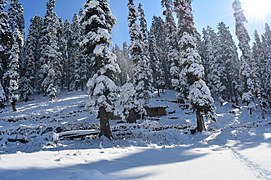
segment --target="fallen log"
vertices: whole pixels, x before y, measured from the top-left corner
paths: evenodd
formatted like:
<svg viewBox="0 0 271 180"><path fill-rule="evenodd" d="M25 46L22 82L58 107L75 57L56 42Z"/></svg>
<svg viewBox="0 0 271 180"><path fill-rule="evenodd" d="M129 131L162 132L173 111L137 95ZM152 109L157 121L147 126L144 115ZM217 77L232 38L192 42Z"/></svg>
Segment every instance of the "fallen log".
<svg viewBox="0 0 271 180"><path fill-rule="evenodd" d="M58 134L60 140L66 139L70 139L83 138L87 136L96 136L100 133L99 132L98 130L91 129L93 130L78 130L68 131L62 132Z"/></svg>

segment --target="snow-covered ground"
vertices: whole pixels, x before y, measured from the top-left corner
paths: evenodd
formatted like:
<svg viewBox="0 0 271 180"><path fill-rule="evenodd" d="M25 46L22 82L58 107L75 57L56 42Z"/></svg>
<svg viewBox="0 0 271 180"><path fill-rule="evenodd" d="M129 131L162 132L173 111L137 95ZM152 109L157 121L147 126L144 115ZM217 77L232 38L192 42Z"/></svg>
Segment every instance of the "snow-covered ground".
<svg viewBox="0 0 271 180"><path fill-rule="evenodd" d="M72 93L66 93L53 102L48 101L46 97L37 96L33 101L18 104L18 112L11 112L11 107L8 107L0 113L0 179L6 180L19 179L89 179L93 180L100 179L208 179L212 180L223 179L271 179L271 117L269 112L266 119L262 119L258 110L251 116L243 105L240 109L233 109L229 103L222 107L217 104L218 121L214 123L208 123L208 131L201 134L191 135L188 129L195 126L195 115L189 110L181 110L178 103L174 103L174 95L173 91L168 91L160 98L153 98L150 104L168 106L167 111L172 113L163 117L141 121L136 124L127 125L118 121L111 121L114 138L112 142L104 138L100 139L90 136L86 138L72 139L60 139L61 135L67 135L67 131L72 130L81 134L98 131L98 121L95 116L84 110L84 105L87 98L84 92Z"/></svg>

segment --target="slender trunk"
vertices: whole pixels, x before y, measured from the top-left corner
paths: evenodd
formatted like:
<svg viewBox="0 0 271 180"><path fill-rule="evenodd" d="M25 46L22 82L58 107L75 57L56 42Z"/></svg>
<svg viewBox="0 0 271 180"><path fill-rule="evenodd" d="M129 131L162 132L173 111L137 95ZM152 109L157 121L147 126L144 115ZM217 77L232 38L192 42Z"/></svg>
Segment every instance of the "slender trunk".
<svg viewBox="0 0 271 180"><path fill-rule="evenodd" d="M100 132L99 137L104 136L111 140L112 138L112 133L110 127L108 114L105 109L106 108L101 107L99 110L100 126Z"/></svg>
<svg viewBox="0 0 271 180"><path fill-rule="evenodd" d="M158 87L158 97L160 97L160 89Z"/></svg>
<svg viewBox="0 0 271 180"><path fill-rule="evenodd" d="M81 91L84 91L84 87L85 83L83 80L81 83Z"/></svg>
<svg viewBox="0 0 271 180"><path fill-rule="evenodd" d="M196 110L197 124L197 128L196 128L198 132L201 132L206 129L205 128L203 117L200 110L198 109Z"/></svg>
<svg viewBox="0 0 271 180"><path fill-rule="evenodd" d="M12 108L15 113L17 111L16 106L16 101L12 101L14 102L11 102Z"/></svg>

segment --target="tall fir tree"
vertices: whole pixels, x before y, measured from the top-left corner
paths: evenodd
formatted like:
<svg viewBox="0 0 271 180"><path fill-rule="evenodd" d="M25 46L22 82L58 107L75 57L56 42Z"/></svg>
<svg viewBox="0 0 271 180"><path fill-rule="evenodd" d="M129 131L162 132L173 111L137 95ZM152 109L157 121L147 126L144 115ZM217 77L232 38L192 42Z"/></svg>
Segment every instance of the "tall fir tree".
<svg viewBox="0 0 271 180"><path fill-rule="evenodd" d="M19 100L19 96L18 92L19 88L18 83L20 75L19 59L19 46L15 35L14 37L12 47L9 53L9 64L3 78L5 82L6 86L6 91L8 96L8 100L9 100L12 106L13 111L17 111L16 106L16 105Z"/></svg>
<svg viewBox="0 0 271 180"><path fill-rule="evenodd" d="M167 56L167 58L169 66L168 65L171 78L170 76L171 87L178 91L179 86L178 82L179 72L180 71L179 66L178 57L179 53L177 42L177 30L175 22L173 15L173 4L172 0L162 0L161 3L162 5L165 9L163 13L163 14L165 17L165 25L166 37L165 41L167 50L168 51Z"/></svg>
<svg viewBox="0 0 271 180"><path fill-rule="evenodd" d="M30 21L30 25L28 34L26 42L24 48L24 55L25 65L23 69L22 68L23 74L22 72L23 76L20 80L20 95L23 100L28 100L29 96L35 92L36 92L40 85L37 82L37 77L38 71L41 67L41 64L37 63L40 57L40 50L39 52L40 47L40 43L39 42L41 30L42 20L39 16L34 16Z"/></svg>
<svg viewBox="0 0 271 180"><path fill-rule="evenodd" d="M5 86L3 79L3 76L7 69L8 64L9 52L10 49L12 44L12 35L9 24L9 18L8 14L5 10L6 4L6 0L0 0L0 25L1 23L0 30L0 77L1 91L0 106L3 107L4 107L4 102L6 101L6 97Z"/></svg>
<svg viewBox="0 0 271 180"><path fill-rule="evenodd" d="M152 23L151 28L153 29L156 41L156 45L158 50L159 59L160 59L162 64L163 70L165 73L165 79L166 87L169 88L171 87L170 67L170 63L168 60L168 51L166 42L167 36L166 25L164 21L161 17L154 16L152 20ZM151 67L153 69L155 69L155 66L152 62Z"/></svg>
<svg viewBox="0 0 271 180"><path fill-rule="evenodd" d="M149 34L149 46L150 58L151 62L154 62L155 66L154 70L153 71L154 85L158 92L158 96L160 97L160 91L162 91L165 87L164 71L163 70L161 60L159 59L157 46L156 45L156 39L152 27Z"/></svg>
<svg viewBox="0 0 271 180"><path fill-rule="evenodd" d="M226 90L226 94L225 94L227 99L232 101L235 105L238 105L238 91L240 82L239 81L239 73L240 61L239 63L237 48L234 41L228 26L226 26L224 22L220 22L218 25L218 34L220 45L220 50L221 62L225 62L224 63L225 70L223 74L224 74Z"/></svg>
<svg viewBox="0 0 271 180"><path fill-rule="evenodd" d="M270 74L271 68L271 31L270 27L266 22L265 27L265 31L263 35L262 36L262 43L266 60L267 62L266 69L267 67L267 72L268 72L266 76L266 89L268 102L268 106L271 107L271 72Z"/></svg>
<svg viewBox="0 0 271 180"><path fill-rule="evenodd" d="M252 110L255 109L254 96L255 87L254 84L251 67L250 63L253 61L252 54L252 53L249 42L250 42L250 38L247 30L245 27L244 23L248 22L247 21L242 8L241 4L239 0L235 0L233 3L234 14L236 25L236 34L239 41L239 47L242 53L241 58L241 65L240 69L241 81L243 84L241 85L242 99L243 102L247 103L250 113L252 113Z"/></svg>
<svg viewBox="0 0 271 180"><path fill-rule="evenodd" d="M80 88L81 90L81 75L80 71L81 67L80 54L80 48L77 47L81 46L79 44L80 32L81 32L80 28L79 21L77 14L76 13L73 17L73 18L71 26L71 40L70 45L71 45L70 49L70 53L69 57L71 62L71 66L73 66L71 73L71 79L70 77L71 84L70 86L72 90L76 90L77 92Z"/></svg>
<svg viewBox="0 0 271 180"><path fill-rule="evenodd" d="M41 33L42 37L41 38L41 55L40 60L43 65L40 73L42 76L41 75L42 84L41 82L42 89L45 94L48 94L47 90L50 84L51 84L58 89L61 87L61 76L62 78L61 69L61 58L62 54L61 54L58 41L58 37L59 19L56 15L54 11L55 5L55 0L49 0L47 3L47 8L43 24L43 29ZM48 73L50 72L55 72L53 73Z"/></svg>
<svg viewBox="0 0 271 180"><path fill-rule="evenodd" d="M206 30L209 35L210 41L210 48L208 60L209 68L210 71L208 75L207 74L208 84L209 86L214 95L218 98L221 104L221 106L226 99L226 80L224 75L226 72L225 65L223 61L222 61L220 49L220 43L219 38L216 32L209 26L208 25Z"/></svg>
<svg viewBox="0 0 271 180"><path fill-rule="evenodd" d="M136 112L141 114L141 116L142 116L146 114L145 106L146 106L149 100L152 95L152 85L151 87L152 79L152 74L150 69L148 65L148 60L146 55L145 54L144 49L144 45L143 36L137 23L137 13L133 0L129 0L128 4L129 14L128 18L129 26L130 39L131 43L130 48L131 59L133 62L133 83L135 87L136 95L136 104L138 105L137 109L134 109Z"/></svg>
<svg viewBox="0 0 271 180"><path fill-rule="evenodd" d="M9 23L14 36L17 43L18 43L20 56L22 55L23 48L25 39L25 25L24 14L24 10L22 4L17 0L11 0L10 3L9 10L8 8L9 19ZM18 57L21 59L21 64L24 68L24 62L22 62L22 57Z"/></svg>
<svg viewBox="0 0 271 180"><path fill-rule="evenodd" d="M112 138L109 122L111 113L114 113L115 107L115 103L117 95L117 87L115 83L116 79L116 74L120 71L119 67L116 62L116 56L112 53L110 49L111 39L111 34L113 26L116 20L113 16L110 10L107 0L99 0L95 1L91 0L88 0L84 6L81 22L82 20L84 28L84 38L82 42L82 46L84 47L84 53L86 54L87 58L91 58L91 64L94 68L93 75L89 80L87 84L89 91L90 98L88 104L90 111L97 114L100 121L100 137L105 136L110 139Z"/></svg>
<svg viewBox="0 0 271 180"><path fill-rule="evenodd" d="M71 38L72 34L71 25L68 20L65 20L65 21L63 25L61 41L63 42L64 47L62 50L62 58L63 56L62 65L62 74L64 74L64 77L62 77L63 79L62 78L63 83L68 90L69 92L71 89L71 83L73 78L75 78L71 75L74 74L74 66L72 57L73 51L72 44L72 40Z"/></svg>
<svg viewBox="0 0 271 180"><path fill-rule="evenodd" d="M86 85L88 80L93 72L92 73L93 69L91 66L91 62L88 62L92 59L91 58L87 58L84 52L85 51L83 45L82 47L83 38L84 38L85 26L83 25L84 21L82 21L83 17L83 12L84 11L80 10L79 15L80 23L79 21L80 31L80 35L79 42L81 43L80 46L80 50L79 48L80 54L79 58L80 60L80 79L81 89L82 91L85 90Z"/></svg>
<svg viewBox="0 0 271 180"><path fill-rule="evenodd" d="M267 95L267 88L268 81L266 81L269 73L267 67L268 67L267 58L265 57L263 44L257 31L255 29L254 34L255 41L252 49L253 51L254 67L256 71L253 73L255 73L254 76L256 76L257 80L256 84L257 90L257 94L256 94L259 101L259 104L261 108L262 112L262 117L265 118L265 113L266 115L268 105L267 102L268 102Z"/></svg>
<svg viewBox="0 0 271 180"><path fill-rule="evenodd" d="M210 119L215 119L214 101L211 96L210 91L203 79L204 77L204 69L201 63L201 61L196 45L195 31L193 18L192 11L191 0L175 0L174 4L179 24L178 25L178 31L179 38L178 42L180 50L180 65L181 69L179 81L182 86L182 93L186 95L189 100L191 104L192 109L196 112L197 122L197 127L195 131L201 132L205 129L205 125L203 117L203 113L205 113L206 117Z"/></svg>

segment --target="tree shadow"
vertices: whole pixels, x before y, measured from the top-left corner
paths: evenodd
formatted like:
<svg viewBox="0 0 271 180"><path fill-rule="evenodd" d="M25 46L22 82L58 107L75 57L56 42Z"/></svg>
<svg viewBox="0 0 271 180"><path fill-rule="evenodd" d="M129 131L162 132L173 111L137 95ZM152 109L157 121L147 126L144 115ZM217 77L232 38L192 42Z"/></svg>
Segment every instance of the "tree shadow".
<svg viewBox="0 0 271 180"><path fill-rule="evenodd" d="M133 154L119 158L111 160L105 156L104 157L105 159L93 162L66 167L61 163L65 161L65 156L59 162L60 167L44 169L40 168L35 168L10 170L0 169L0 179L4 180L5 179L13 180L18 179L79 179L90 179L94 180L99 179L136 179L147 178L153 174L144 172L131 175L133 173L126 173L130 170L134 168L142 168L150 166L164 165L189 161L207 155L207 153L194 153L190 151L189 152L190 148L176 147L172 148L152 149L145 149Z"/></svg>

